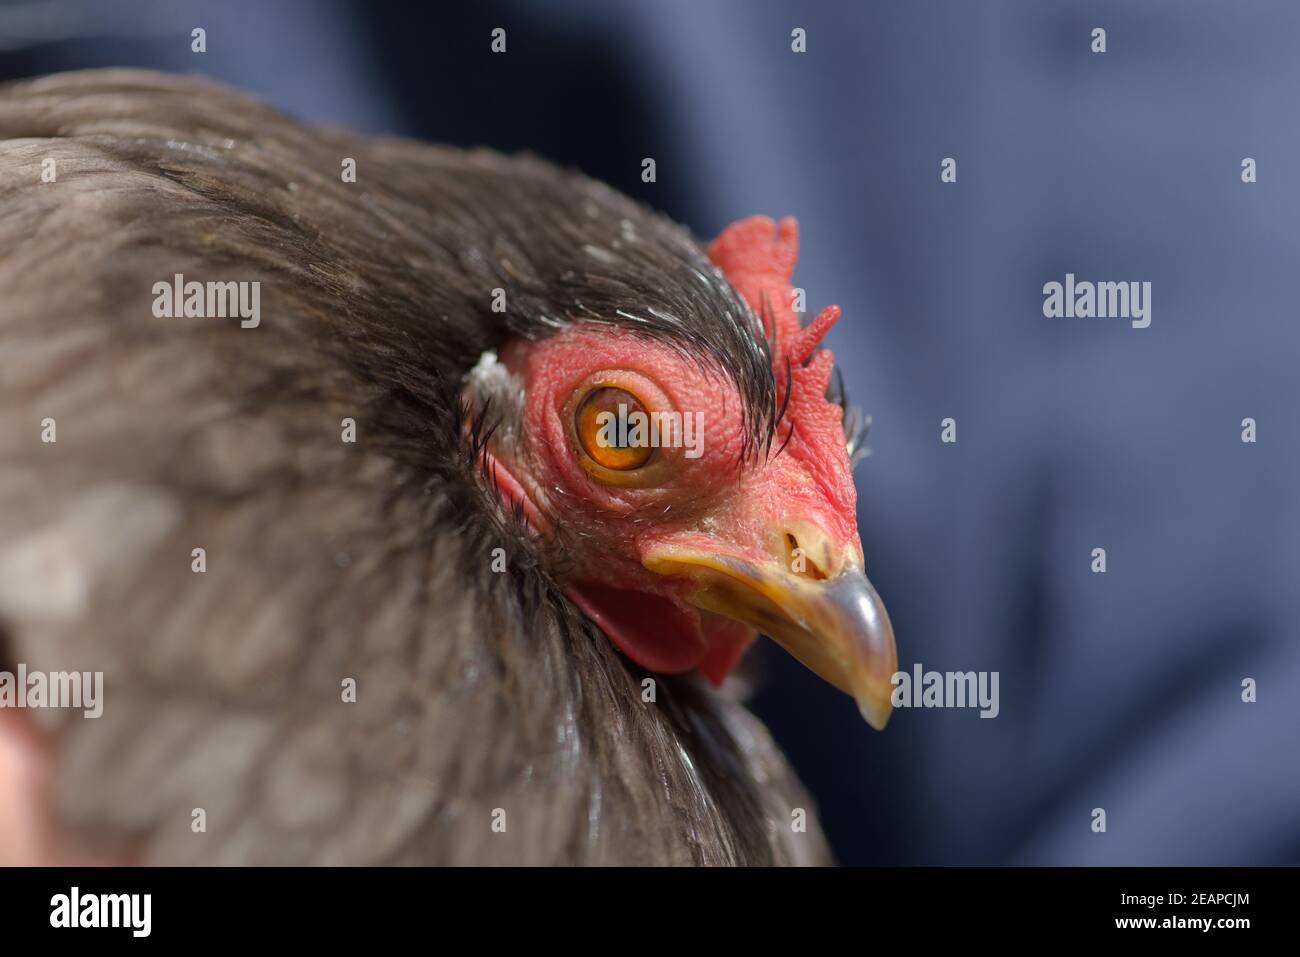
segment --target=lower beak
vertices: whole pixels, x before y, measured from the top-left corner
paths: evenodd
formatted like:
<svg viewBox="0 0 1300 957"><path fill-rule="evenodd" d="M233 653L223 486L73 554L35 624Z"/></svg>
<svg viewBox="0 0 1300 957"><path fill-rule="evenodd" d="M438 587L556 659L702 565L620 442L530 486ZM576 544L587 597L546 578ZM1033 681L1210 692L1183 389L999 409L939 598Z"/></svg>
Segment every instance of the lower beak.
<svg viewBox="0 0 1300 957"><path fill-rule="evenodd" d="M877 731L884 727L891 713L892 676L897 672L897 655L892 627L882 601L854 558L839 563L839 569L828 577L790 571L779 557L760 565L747 560L695 549L666 545L644 556L643 566L656 573L690 578L694 586L687 599L696 607L741 621L770 637L824 679L852 696L865 720Z"/></svg>

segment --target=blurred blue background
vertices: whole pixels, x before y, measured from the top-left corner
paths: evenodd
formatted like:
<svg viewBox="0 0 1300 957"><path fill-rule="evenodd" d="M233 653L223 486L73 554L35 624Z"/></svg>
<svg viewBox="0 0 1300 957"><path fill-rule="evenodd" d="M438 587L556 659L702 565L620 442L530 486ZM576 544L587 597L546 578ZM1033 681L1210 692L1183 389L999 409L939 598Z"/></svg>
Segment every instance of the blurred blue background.
<svg viewBox="0 0 1300 957"><path fill-rule="evenodd" d="M749 0L423 4L238 0L0 3L0 78L115 64L204 73L249 89L303 119L442 142L534 151L597 176L669 213L706 239L746 214L797 215L803 235L797 280L813 310L837 301L847 316L830 337L854 401L874 417L869 456L856 470L867 567L892 612L903 668L1000 671L1000 716L982 721L974 710L900 710L882 735L866 729L849 701L778 652L760 651L763 681L755 703L815 796L839 859L854 864L1271 864L1300 862L1300 486L1298 256L1300 125L1300 6L1292 2L756 2ZM1153 323L1044 319L1042 285L1069 272L1082 279L1151 281ZM490 30L507 29L508 55L489 53ZM190 52L191 27L207 29L207 54ZM644 156L657 158L658 183L639 181ZM1241 183L1242 158L1258 160L1258 183ZM957 444L940 443L942 418L957 420ZM1092 548L1107 549L1107 574L1090 572ZM957 159L957 183L940 183L942 158ZM1240 421L1257 419L1258 443L1242 444ZM1259 702L1241 702L1242 678L1257 679ZM1107 29L1107 53L1090 52L1092 28ZM807 30L807 54L790 52L793 28ZM1092 833L1092 808L1106 808L1107 833Z"/></svg>

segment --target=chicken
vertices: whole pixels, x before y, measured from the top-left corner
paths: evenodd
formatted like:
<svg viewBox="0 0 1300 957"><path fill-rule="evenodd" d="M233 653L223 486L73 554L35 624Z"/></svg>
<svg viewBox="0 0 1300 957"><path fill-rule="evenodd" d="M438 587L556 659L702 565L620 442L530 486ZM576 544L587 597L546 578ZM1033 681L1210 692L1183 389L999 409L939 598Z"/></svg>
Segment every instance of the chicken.
<svg viewBox="0 0 1300 957"><path fill-rule="evenodd" d="M104 673L101 717L50 709L0 714L0 826L29 836L27 858L155 863L819 863L830 859L809 798L759 722L720 685L759 631L854 696L871 725L884 726L896 656L887 614L863 573L849 458L856 425L827 394L834 360L816 344L839 313L831 306L803 329L789 297L797 244L793 221L743 220L702 252L685 231L596 182L539 160L308 129L247 98L201 80L122 70L74 73L11 85L0 96L0 552L0 668ZM656 446L604 426L634 413L665 428ZM233 298L207 316L214 286Z"/></svg>

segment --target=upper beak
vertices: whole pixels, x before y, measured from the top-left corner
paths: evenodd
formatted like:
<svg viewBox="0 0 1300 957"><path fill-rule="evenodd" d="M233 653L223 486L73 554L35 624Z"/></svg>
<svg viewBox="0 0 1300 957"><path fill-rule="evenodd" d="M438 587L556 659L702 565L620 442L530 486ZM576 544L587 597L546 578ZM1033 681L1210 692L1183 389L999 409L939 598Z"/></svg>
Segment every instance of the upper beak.
<svg viewBox="0 0 1300 957"><path fill-rule="evenodd" d="M838 560L832 557L823 535L804 528L799 542L812 545L807 552L820 560L801 572L792 570L783 551L759 562L698 548L667 543L649 551L641 561L652 572L689 578L694 586L687 599L697 607L744 622L772 638L821 677L853 696L864 719L876 730L883 729L891 713L892 676L897 672L897 655L892 627L883 603L862 569L855 549L847 548Z"/></svg>

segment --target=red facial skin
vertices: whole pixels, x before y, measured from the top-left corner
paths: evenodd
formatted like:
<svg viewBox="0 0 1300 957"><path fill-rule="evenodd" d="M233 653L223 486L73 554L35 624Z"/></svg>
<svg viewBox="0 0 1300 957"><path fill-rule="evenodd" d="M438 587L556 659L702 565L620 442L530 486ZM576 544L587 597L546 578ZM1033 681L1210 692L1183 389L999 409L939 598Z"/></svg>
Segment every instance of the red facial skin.
<svg viewBox="0 0 1300 957"><path fill-rule="evenodd" d="M824 349L803 365L839 311L830 306L804 331L790 308L789 280L798 248L794 220L785 220L775 235L772 221L758 217L731 226L710 249L711 257L760 315L765 296L776 324L778 401L790 387L789 403L769 456L760 453L740 462L745 427L741 399L730 380L670 346L618 328L582 324L538 342L513 341L502 352L500 361L522 378L526 389L524 442L511 461L492 459L502 497L520 502L533 528L565 550L568 595L633 660L652 672L677 673L698 669L719 685L755 636L750 627L694 608L686 599L694 584L646 570L641 560L651 549L669 543L696 547L760 564L771 562L783 543L782 531L790 520L813 524L840 550L862 560L855 515L855 495L838 406L823 398L834 358ZM573 410L590 388L611 384L633 393L649 412L703 413L703 453L691 460L682 448L658 448L642 470L614 474L592 465L581 449L573 425Z"/></svg>

